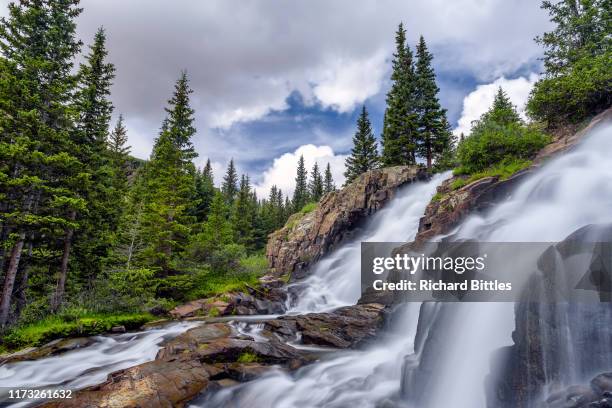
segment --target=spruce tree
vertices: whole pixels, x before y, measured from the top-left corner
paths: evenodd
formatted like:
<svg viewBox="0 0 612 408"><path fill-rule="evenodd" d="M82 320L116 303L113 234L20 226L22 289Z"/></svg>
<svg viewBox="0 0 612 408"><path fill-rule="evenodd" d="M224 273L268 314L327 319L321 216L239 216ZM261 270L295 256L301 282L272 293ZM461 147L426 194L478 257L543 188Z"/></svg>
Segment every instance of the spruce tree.
<svg viewBox="0 0 612 408"><path fill-rule="evenodd" d="M324 193L326 194L332 192L336 190L336 186L335 186L331 170L330 164L328 161L324 175Z"/></svg>
<svg viewBox="0 0 612 408"><path fill-rule="evenodd" d="M438 98L439 89L436 83L435 73L432 64L433 56L428 50L423 36L421 36L417 48L417 60L415 73L418 122L417 151L420 157L425 158L428 170L432 167L435 157L439 156L444 152L448 152L451 148L450 132L447 125L446 114L446 110L441 107Z"/></svg>
<svg viewBox="0 0 612 408"><path fill-rule="evenodd" d="M83 220L81 230L76 233L73 239L76 243L74 251L78 269L86 272L86 276L81 276L89 287L101 271L101 267L113 244L120 220L126 184L125 163L116 163L112 153L108 148L109 127L113 106L110 100L110 90L115 74L115 68L113 64L106 61L108 54L106 47L106 33L101 27L96 33L88 55L80 66L78 74L78 89L76 93L74 105L78 116L74 133L74 139L77 145L78 157L91 175L91 182L89 188L85 190L79 185L75 186L88 201L88 210L86 215L79 215ZM59 294L55 306L62 302ZM64 292L62 288L58 285L58 293Z"/></svg>
<svg viewBox="0 0 612 408"><path fill-rule="evenodd" d="M4 58L0 61L3 77L0 86L0 124L3 130L0 134L0 184L2 195L0 206L1 231L0 236L9 238L2 243L8 254L0 303L0 327L8 322L14 285L26 240L34 238L34 231L44 229L48 232L41 237L40 245L47 245L50 252L61 251L60 270L67 270L73 231L78 227L77 212L81 214L87 205L83 197L65 185L85 185L90 177L77 157L76 147L71 137L72 127L70 102L75 89L75 78L72 73L74 56L79 52L81 44L75 37L76 18L80 13L77 0L54 1L40 0L35 2L9 3L8 16L0 19L0 50ZM54 247L58 239L62 242L62 248Z"/></svg>
<svg viewBox="0 0 612 408"><path fill-rule="evenodd" d="M255 218L255 206L253 202L253 197L248 176L242 175L240 183L240 187L234 202L230 221L234 232L234 241L243 245L247 248L252 248L254 241L253 223Z"/></svg>
<svg viewBox="0 0 612 408"><path fill-rule="evenodd" d="M345 163L346 169L344 174L346 178L345 184L348 184L363 173L376 168L379 160L376 140L372 131L371 125L365 105L364 105L357 122L357 130L353 139L353 147L351 151L351 155L346 159Z"/></svg>
<svg viewBox="0 0 612 408"><path fill-rule="evenodd" d="M309 192L310 200L318 202L323 195L324 191L323 179L319 169L318 163L315 163L311 172L311 178L309 184Z"/></svg>
<svg viewBox="0 0 612 408"><path fill-rule="evenodd" d="M386 97L387 107L385 112L382 136L382 145L383 149L381 158L382 164L386 166L415 164L416 160L416 140L418 129L418 115L416 110L415 79L414 65L412 52L406 42L406 32L400 23L396 36L396 50L392 64L392 86Z"/></svg>
<svg viewBox="0 0 612 408"><path fill-rule="evenodd" d="M300 211L305 204L308 203L309 199L307 176L307 171L305 167L304 157L301 155L299 160L296 174L295 183L295 188L292 201L293 207L294 212Z"/></svg>
<svg viewBox="0 0 612 408"><path fill-rule="evenodd" d="M232 205L234 201L236 195L238 191L238 176L235 167L233 159L231 159L228 166L226 173L224 176L222 185L221 190L225 198L228 205Z"/></svg>
<svg viewBox="0 0 612 408"><path fill-rule="evenodd" d="M195 195L195 167L192 160L196 155L191 140L196 131L193 125L194 112L190 105L189 96L192 92L188 84L187 74L182 72L176 84L172 98L168 101L167 116L159 136L156 141L151 158L146 169L148 195L143 215L143 237L147 244L144 255L160 269L165 276L171 268L174 256L184 248L194 219L188 215L192 212L192 200Z"/></svg>
<svg viewBox="0 0 612 408"><path fill-rule="evenodd" d="M192 251L192 256L197 259L205 260L210 258L214 251L219 249L225 245L232 243L234 234L230 223L227 217L229 210L227 207L225 197L220 191L216 191L211 202L210 209L206 221L203 225L201 233L193 238L198 244L191 247L197 248Z"/></svg>
<svg viewBox="0 0 612 408"><path fill-rule="evenodd" d="M195 215L198 222L203 222L206 218L213 198L215 194L214 177L210 160L208 159L205 166L202 171L198 171L196 178L196 199L197 205L195 211Z"/></svg>
<svg viewBox="0 0 612 408"><path fill-rule="evenodd" d="M127 145L128 141L127 130L125 126L124 121L123 115L119 115L119 117L115 126L111 132L108 137L107 145L108 149L115 160L119 163L124 162L127 158L130 153L131 147Z"/></svg>

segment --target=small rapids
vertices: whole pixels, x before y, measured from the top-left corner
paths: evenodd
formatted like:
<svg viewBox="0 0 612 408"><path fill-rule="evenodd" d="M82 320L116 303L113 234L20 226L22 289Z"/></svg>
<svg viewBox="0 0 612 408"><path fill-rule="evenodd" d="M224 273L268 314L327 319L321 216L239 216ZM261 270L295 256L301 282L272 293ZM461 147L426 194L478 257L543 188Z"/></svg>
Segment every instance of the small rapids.
<svg viewBox="0 0 612 408"><path fill-rule="evenodd" d="M52 356L31 361L26 361L4 364L0 366L0 382L3 388L0 395L0 400L6 397L4 393L7 388L30 388L53 387L76 389L104 382L108 374L115 371L137 365L154 359L163 342L176 336L199 324L192 322L188 323L175 323L139 332L108 336L94 336L95 343L89 346L67 352L56 356Z"/></svg>

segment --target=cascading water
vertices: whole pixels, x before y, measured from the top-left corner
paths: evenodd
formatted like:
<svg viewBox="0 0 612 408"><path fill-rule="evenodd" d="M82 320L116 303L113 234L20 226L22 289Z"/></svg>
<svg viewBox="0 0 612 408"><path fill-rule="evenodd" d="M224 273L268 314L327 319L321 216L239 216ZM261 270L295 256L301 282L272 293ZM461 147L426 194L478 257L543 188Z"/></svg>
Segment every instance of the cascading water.
<svg viewBox="0 0 612 408"><path fill-rule="evenodd" d="M449 173L435 175L429 183L419 183L408 186L385 208L379 212L368 222L362 234L353 241L346 244L316 264L311 276L296 285L303 288L295 305L289 309L289 313L293 314L324 311L356 303L360 296L361 286L360 275L360 266L361 242L411 241L417 233L419 221L427 205L434 194L438 185L445 179L449 177Z"/></svg>
<svg viewBox="0 0 612 408"><path fill-rule="evenodd" d="M605 224L612 221L612 167L609 162L612 155L612 125L599 126L583 143L570 152L553 160L530 176L513 192L511 199L498 205L487 214L471 216L450 235L453 239L469 238L491 242L554 242L562 240L581 227L591 224ZM422 406L435 408L448 406L448 398L452 395L452 406L458 408L485 407L485 378L491 370L490 364L491 352L512 343L511 335L515 325L514 316L514 303L478 303L473 304L448 304L453 325L445 330L446 340L436 356L437 361L428 386L420 390ZM520 253L511 262L521 261L521 265L535 265L537 258L524 260ZM407 388L403 392L408 395L417 391Z"/></svg>
<svg viewBox="0 0 612 408"><path fill-rule="evenodd" d="M137 365L154 359L163 342L174 337L198 324L192 322L172 324L140 332L123 334L112 336L96 336L94 344L80 349L76 349L57 356L52 356L36 360L4 364L0 366L0 383L7 388L31 388L60 386L64 388L76 389L104 382L108 374L117 370ZM0 400L7 396L0 394Z"/></svg>
<svg viewBox="0 0 612 408"><path fill-rule="evenodd" d="M292 374L274 372L253 382L225 390L195 403L191 407L242 407L246 406L287 407L375 407L388 405L424 408L477 408L486 406L486 379L491 370L491 355L501 347L511 344L514 327L514 304L510 303L422 304L419 320L419 333L415 336L418 304L404 305L395 316L397 322L380 342L366 351L337 353ZM487 214L469 217L449 237L457 239L469 238L492 242L545 242L561 240L577 229L588 224L598 224L612 222L612 168L608 159L612 156L611 125L594 130L585 141L571 152L552 161L525 179L506 202L500 204ZM358 247L349 245L318 265L314 276L308 281L312 286L305 300L295 310L315 309L317 304L336 305L349 303L358 297L358 267L350 262L359 259ZM395 217L384 218L381 212L376 231L369 239L395 241L402 238L412 238L414 233L402 235L397 233L407 226ZM402 213L401 205L411 202L408 191L387 210ZM327 291L339 283L353 287L332 297ZM602 337L597 340L608 343L602 347L612 348L611 339ZM430 381L419 381L426 371ZM444 331L436 330L436 324L446 326ZM425 359L436 360L428 368ZM537 259L522 260L523 266ZM391 227L394 232L382 231Z"/></svg>

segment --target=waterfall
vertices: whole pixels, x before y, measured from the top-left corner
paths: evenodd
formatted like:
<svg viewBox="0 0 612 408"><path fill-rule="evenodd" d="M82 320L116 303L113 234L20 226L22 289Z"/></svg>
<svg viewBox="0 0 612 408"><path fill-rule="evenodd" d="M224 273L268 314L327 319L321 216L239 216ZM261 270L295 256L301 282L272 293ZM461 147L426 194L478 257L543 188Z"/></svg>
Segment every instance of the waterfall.
<svg viewBox="0 0 612 408"><path fill-rule="evenodd" d="M361 242L400 242L413 240L418 230L419 221L423 214L426 207L442 181L449 177L450 172L435 175L429 182L411 184L400 191L390 204L376 214L368 221L361 234L316 264L312 273L307 279L294 285L299 289L298 302L289 309L289 314L298 314L325 311L344 306L355 304L360 296L361 289L360 270Z"/></svg>
<svg viewBox="0 0 612 408"><path fill-rule="evenodd" d="M274 371L255 381L227 389L192 403L192 407L264 406L269 407L350 407L469 408L487 407L487 377L499 367L492 366L492 358L499 349L512 344L512 332L514 328L514 303L449 303L445 304L406 304L394 315L395 322L377 344L364 351L339 352L322 358L320 362L303 368L292 374L281 371ZM612 155L611 126L594 130L585 141L570 152L551 161L520 182L507 201L499 204L487 213L469 217L446 238L451 239L471 238L491 242L559 242L581 226L612 222L612 167L609 162ZM350 262L359 258L357 246L348 245L317 265L314 274L307 282L312 285L307 300L293 310L308 310L353 302L358 298L359 268ZM420 199L415 190L409 191L399 197L371 223L363 236L374 241L410 239L414 236L416 224L403 224L399 217L384 214L407 214L409 206ZM595 340L609 343L602 347L612 348L612 342L605 336ZM535 264L535 259L520 259L522 265ZM434 190L432 186L415 188ZM339 282L345 284L334 292Z"/></svg>
<svg viewBox="0 0 612 408"><path fill-rule="evenodd" d="M606 224L612 222L612 167L610 160L612 156L612 125L598 127L578 146L570 152L551 161L523 181L514 191L510 199L498 205L487 213L470 217L448 236L452 239L470 238L491 242L559 242L578 229L589 224ZM474 408L486 406L486 377L492 369L494 373L501 367L490 366L493 351L512 344L512 334L515 324L513 303L479 303L475 304L449 304L445 307L452 317L450 327L446 327L443 335L447 340L432 346L429 355L435 355L436 360L432 367L427 367L431 380L424 389L410 389L410 384L405 384L404 395L419 394L420 407L436 408L448 406L449 397L454 408ZM536 265L537 258L527 259L518 254L511 262L520 261L521 265ZM443 334L434 330L434 336ZM612 351L612 345L608 343L607 348ZM548 358L560 358L549 354Z"/></svg>

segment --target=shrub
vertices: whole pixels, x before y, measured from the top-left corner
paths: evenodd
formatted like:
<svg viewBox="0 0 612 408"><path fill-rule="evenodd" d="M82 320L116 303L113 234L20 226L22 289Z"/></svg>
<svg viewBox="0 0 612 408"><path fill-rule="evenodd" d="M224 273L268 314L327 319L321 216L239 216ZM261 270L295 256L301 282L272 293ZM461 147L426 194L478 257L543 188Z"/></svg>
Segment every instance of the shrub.
<svg viewBox="0 0 612 408"><path fill-rule="evenodd" d="M526 126L520 123L499 124L494 121L480 126L479 129L460 143L457 150L457 157L460 167L455 171L455 175L470 174L482 171L506 160L525 160L530 158L551 140L534 126Z"/></svg>
<svg viewBox="0 0 612 408"><path fill-rule="evenodd" d="M502 180L506 179L513 175L519 171L531 166L531 161L527 160L511 158L507 158L501 162L483 171L477 172L472 174L468 177L458 178L452 182L451 187L454 190L458 189L475 181L487 177L498 177Z"/></svg>
<svg viewBox="0 0 612 408"><path fill-rule="evenodd" d="M585 57L578 60L561 75L542 79L536 83L530 97L527 107L528 114L535 119L545 121L550 125L567 122L572 123L577 123L609 107L612 103L612 55L611 51L595 57Z"/></svg>

